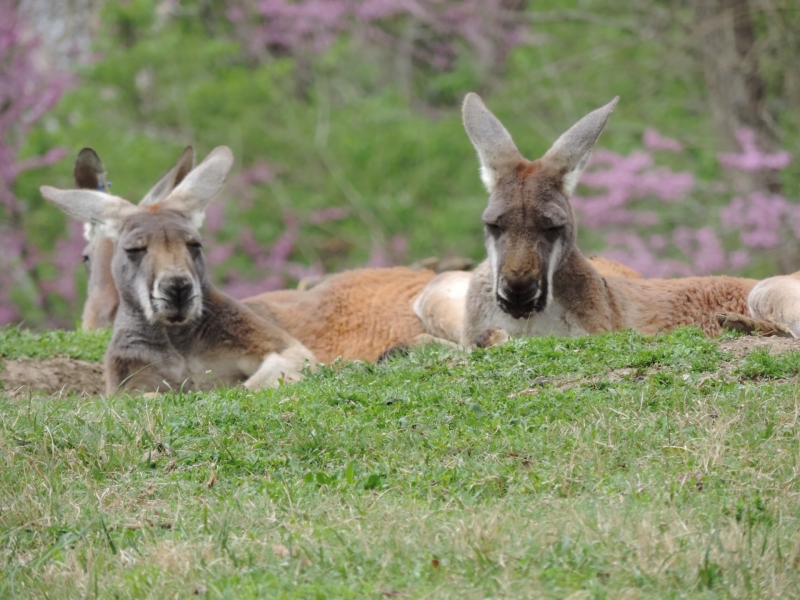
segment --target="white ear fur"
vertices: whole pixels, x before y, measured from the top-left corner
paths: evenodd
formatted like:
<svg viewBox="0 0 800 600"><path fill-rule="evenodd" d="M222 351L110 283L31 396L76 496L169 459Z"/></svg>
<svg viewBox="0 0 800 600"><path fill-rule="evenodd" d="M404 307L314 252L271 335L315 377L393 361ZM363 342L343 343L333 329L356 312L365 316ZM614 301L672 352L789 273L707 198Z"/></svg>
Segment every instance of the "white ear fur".
<svg viewBox="0 0 800 600"><path fill-rule="evenodd" d="M542 159L543 162L548 162L564 170L563 183L563 190L567 198L571 197L583 171L588 162L595 143L603 129L611 112L619 100L619 95L606 105L593 111L584 117L558 138Z"/></svg>
<svg viewBox="0 0 800 600"><path fill-rule="evenodd" d="M141 206L146 206L155 204L165 199L185 178L194 167L195 159L194 148L190 145L185 148L175 165L151 188L139 204Z"/></svg>
<svg viewBox="0 0 800 600"><path fill-rule="evenodd" d="M232 151L227 146L219 146L213 150L198 166L191 171L163 202L164 206L186 213L195 227L199 228L203 223L205 216L204 211L208 205L221 190L233 165L234 159Z"/></svg>
<svg viewBox="0 0 800 600"><path fill-rule="evenodd" d="M43 186L39 188L44 198L54 204L70 216L91 225L90 230L86 232L94 238L106 236L116 239L119 234L119 229L122 219L138 210L136 206L121 198L107 194L103 192L82 189L74 190L61 190L48 186Z"/></svg>
<svg viewBox="0 0 800 600"><path fill-rule="evenodd" d="M465 98L462 109L463 120L466 131L476 150L481 164L481 178L488 191L492 192L498 180L506 170L510 169L524 159L521 155L508 132L501 123L489 110L478 95L474 93L468 93Z"/></svg>

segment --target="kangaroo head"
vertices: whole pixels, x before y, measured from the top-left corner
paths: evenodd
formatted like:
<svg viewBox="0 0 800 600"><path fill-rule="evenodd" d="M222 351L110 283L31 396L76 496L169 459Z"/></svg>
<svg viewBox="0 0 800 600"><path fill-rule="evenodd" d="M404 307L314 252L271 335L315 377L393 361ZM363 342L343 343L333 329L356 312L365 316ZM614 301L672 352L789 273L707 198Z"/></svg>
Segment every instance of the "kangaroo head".
<svg viewBox="0 0 800 600"><path fill-rule="evenodd" d="M87 245L83 252L83 260L88 273L87 296L82 315L82 329L92 329L110 327L113 323L119 303L119 297L111 271L111 266L115 245L113 240L96 229L91 222L85 222L84 229ZM76 160L73 173L76 187L82 189L97 190L108 193L109 189L106 172L102 162L96 152L90 148L85 148L80 151ZM174 167L162 177L140 202L140 206L158 203L166 197L185 177L194 165L194 149L189 145L184 150Z"/></svg>
<svg viewBox="0 0 800 600"><path fill-rule="evenodd" d="M111 271L121 301L129 308L140 313L152 324L182 325L200 316L202 312L203 294L210 287L198 229L203 221L205 208L221 189L233 163L232 153L227 147L221 146L212 151L198 167L187 174L180 183L160 199L149 204L137 205L102 191L86 190L60 190L47 186L40 188L42 195L71 216L88 223L95 239L110 238L115 244L111 264Z"/></svg>
<svg viewBox="0 0 800 600"><path fill-rule="evenodd" d="M466 131L477 151L481 167L481 178L490 195L487 207L483 214L485 244L493 275L493 293L500 308L514 318L527 318L533 313L543 311L552 299L554 273L570 254L575 246L576 224L569 200L587 163L594 145L618 99L588 114L559 138L541 159L530 161L522 156L504 126L488 109L478 95L471 93L466 96L463 106L463 118Z"/></svg>

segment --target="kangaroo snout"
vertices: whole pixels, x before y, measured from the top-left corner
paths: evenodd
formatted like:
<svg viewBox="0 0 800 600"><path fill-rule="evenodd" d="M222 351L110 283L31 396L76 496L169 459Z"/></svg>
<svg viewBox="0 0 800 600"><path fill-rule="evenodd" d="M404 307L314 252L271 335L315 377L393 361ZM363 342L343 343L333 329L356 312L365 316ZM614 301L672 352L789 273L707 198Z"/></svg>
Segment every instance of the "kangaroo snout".
<svg viewBox="0 0 800 600"><path fill-rule="evenodd" d="M541 300L545 297L542 293L542 284L536 279L509 280L502 276L497 289L497 301L500 308L514 318L527 318L533 312L541 310L543 306Z"/></svg>
<svg viewBox="0 0 800 600"><path fill-rule="evenodd" d="M199 302L200 296L200 290L189 273L169 273L159 278L154 286L154 292L152 296L154 312L157 319L167 324L182 324L199 315L201 303Z"/></svg>

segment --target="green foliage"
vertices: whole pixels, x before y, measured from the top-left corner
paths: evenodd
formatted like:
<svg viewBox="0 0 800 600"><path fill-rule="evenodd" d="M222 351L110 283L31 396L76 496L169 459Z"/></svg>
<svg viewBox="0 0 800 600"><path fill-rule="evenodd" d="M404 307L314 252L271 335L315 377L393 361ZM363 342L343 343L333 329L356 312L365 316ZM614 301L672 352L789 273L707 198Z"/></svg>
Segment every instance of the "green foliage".
<svg viewBox="0 0 800 600"><path fill-rule="evenodd" d="M429 346L380 364L344 363L323 367L300 383L254 393L239 388L208 393L171 393L158 397L36 398L23 402L0 395L0 596L163 597L206 594L222 597L376 597L388 595L451 597L564 597L577 592L608 598L634 593L647 597L797 595L795 522L800 511L794 457L800 445L794 382L770 380L777 372L765 367L760 381L727 379L733 360L694 328L654 337L625 332L576 339L538 338L471 353ZM24 339L41 355L65 353L63 340L5 329L3 349ZM71 339L80 348L97 338L80 331Z"/></svg>
<svg viewBox="0 0 800 600"><path fill-rule="evenodd" d="M100 362L111 337L111 330L76 331L58 330L53 330L37 333L16 326L0 327L0 357L8 359L31 358L47 358L61 356L92 362Z"/></svg>
<svg viewBox="0 0 800 600"><path fill-rule="evenodd" d="M755 351L748 355L741 365L738 371L742 376L754 378L761 377L766 377L775 378L796 376L800 370L800 355L794 353L790 353L774 356L770 354L768 349L761 349Z"/></svg>
<svg viewBox="0 0 800 600"><path fill-rule="evenodd" d="M283 214L290 211L302 220L300 236L291 259L304 264L319 262L329 271L363 264L376 247L387 249L397 235L408 240L408 253L393 256L399 262L454 254L480 259L484 255L479 218L487 197L478 178L474 152L461 126L458 104L465 91L480 91L511 131L524 154L536 158L574 121L619 93L621 102L599 144L625 155L641 147L643 129L650 126L685 143L688 151L679 157L658 156L672 168L692 170L703 181L693 197L656 207L665 233L680 225L717 224L719 206L707 183L720 176L712 116L705 103L700 65L685 56L687 12L675 11L675 30L650 37L641 32L645 9L607 1L537 3L532 8L532 43L513 50L503 71L485 73L465 53L448 73L425 72L425 78L408 87L396 57L342 38L318 59L271 58L258 63L245 55L223 18L225 7L219 3L187 2L181 15L166 19L156 17L155 0L107 4L97 45L101 59L83 70L79 84L29 140L31 155L60 144L69 148L73 157L82 146L94 146L108 167L115 193L137 201L190 142L201 157L217 144L231 145L242 169L266 160L277 174L273 182L253 186L254 202L250 206L232 186L224 199L225 221L218 241L237 241L244 226L252 228L257 240L267 248L284 232ZM59 165L23 174L16 187L20 196L36 200L25 231L47 249L64 231L65 218L38 198L40 184L71 186L71 160L65 159ZM217 282L233 271L264 278L241 252L216 268ZM347 208L351 217L340 222L317 224L307 222L312 210L332 206ZM798 112L785 109L782 118L786 148L795 146ZM579 243L586 252L602 250L603 238L596 233L582 231ZM785 189L795 189L800 177L798 161L785 174ZM773 274L774 262L756 261L749 275ZM26 307L26 318L35 325L43 318L37 308Z"/></svg>

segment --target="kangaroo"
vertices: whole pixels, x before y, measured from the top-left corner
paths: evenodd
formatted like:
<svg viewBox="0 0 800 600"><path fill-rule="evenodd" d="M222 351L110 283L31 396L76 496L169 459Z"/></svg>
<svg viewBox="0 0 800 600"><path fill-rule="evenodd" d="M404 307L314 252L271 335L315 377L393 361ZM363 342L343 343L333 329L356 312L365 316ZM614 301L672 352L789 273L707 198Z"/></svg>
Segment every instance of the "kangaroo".
<svg viewBox="0 0 800 600"><path fill-rule="evenodd" d="M82 311L81 326L85 330L109 327L113 324L119 302L119 297L111 272L111 264L114 251L114 240L104 235L95 235L92 223L84 223L84 236L88 242L83 252L83 261L88 273L87 298ZM88 147L82 149L77 156L73 172L76 188L109 192L106 169L95 151ZM191 146L187 146L173 168L162 177L140 202L141 207L159 202L180 183L194 166L194 151Z"/></svg>
<svg viewBox="0 0 800 600"><path fill-rule="evenodd" d="M693 277L673 280L637 279L601 275L576 247L576 222L569 201L590 156L593 147L618 99L588 114L561 136L541 158L532 162L521 155L506 129L475 93L468 94L463 103L464 127L478 154L481 178L490 195L482 217L488 258L477 267L469 283L461 341L466 346L491 344L512 337L554 334L572 336L630 328L648 334L684 325L699 325L707 335L718 335L721 330L716 313L747 313L747 297L756 284L756 280L723 276Z"/></svg>
<svg viewBox="0 0 800 600"><path fill-rule="evenodd" d="M220 145L161 200L140 207L106 192L83 189L61 190L47 186L40 187L42 195L69 215L91 224L96 233L116 241L110 268L120 300L114 322L114 334L105 356L106 390L110 395L121 389L151 392L167 386L174 388L204 389L217 383L243 383L248 390L277 385L282 380L297 380L303 366L317 362L312 352L275 323L258 316L245 306L216 290L209 281L198 229L202 223L207 205L220 191L233 164L233 156L229 148Z"/></svg>

